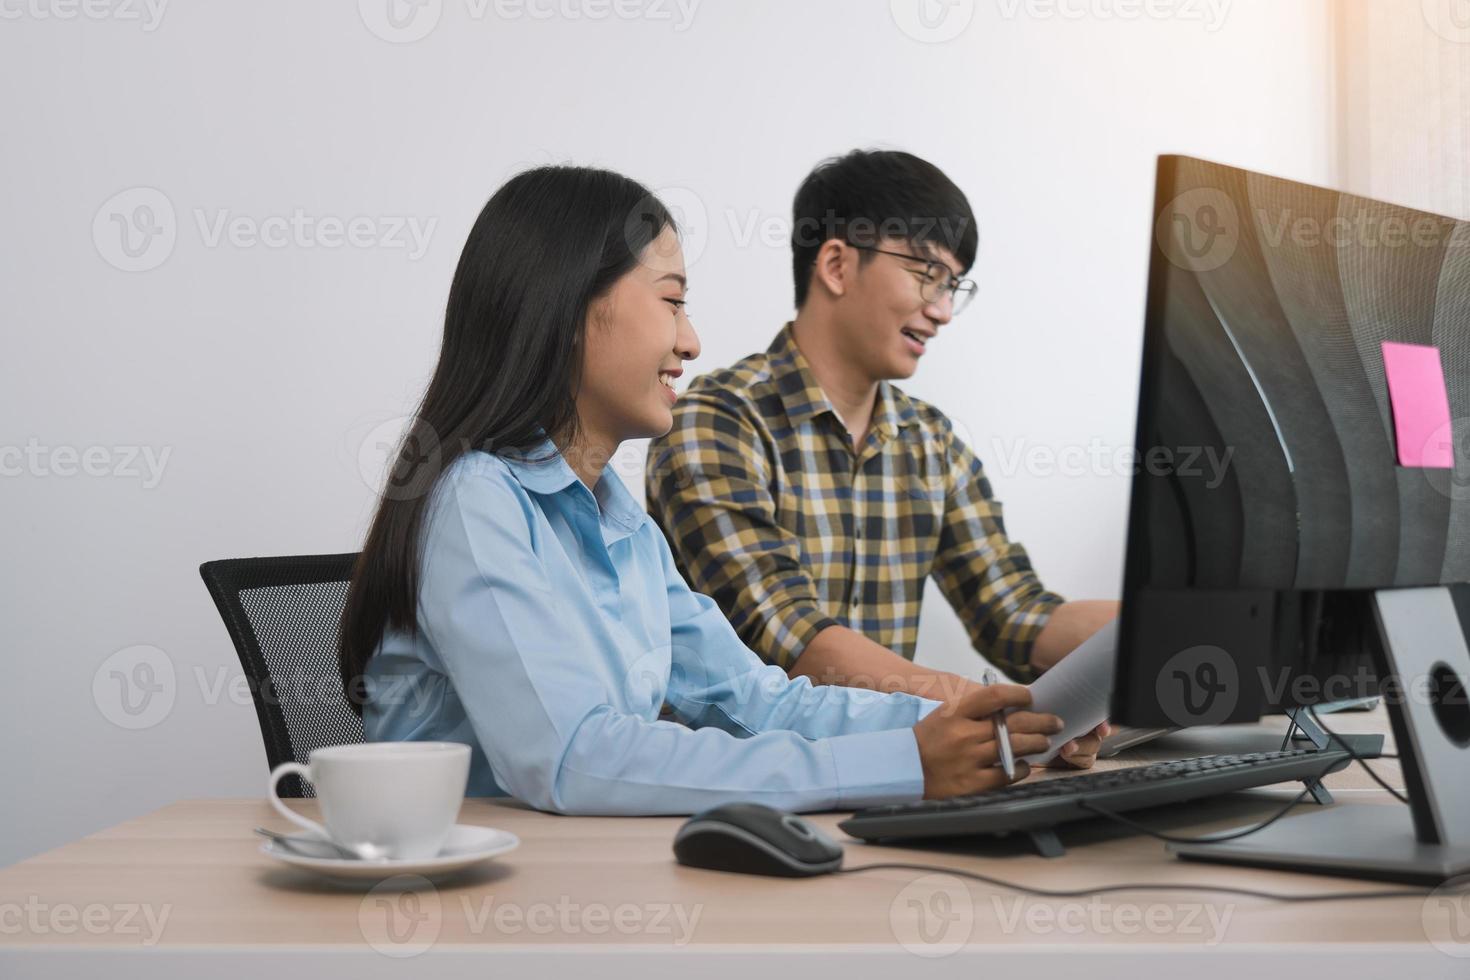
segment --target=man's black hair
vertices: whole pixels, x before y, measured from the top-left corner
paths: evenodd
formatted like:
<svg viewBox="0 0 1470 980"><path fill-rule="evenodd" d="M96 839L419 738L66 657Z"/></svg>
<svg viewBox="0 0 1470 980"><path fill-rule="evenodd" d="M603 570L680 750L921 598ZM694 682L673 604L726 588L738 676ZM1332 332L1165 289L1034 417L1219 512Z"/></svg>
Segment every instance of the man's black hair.
<svg viewBox="0 0 1470 980"><path fill-rule="evenodd" d="M925 160L902 151L856 149L844 155L823 160L802 182L793 201L792 250L796 307L804 305L818 251L826 241L835 237L854 245L875 246L885 239L902 239L921 249L926 245L947 247L966 272L973 263L978 247L978 226L965 195L941 170ZM873 253L864 250L859 261L868 261Z"/></svg>

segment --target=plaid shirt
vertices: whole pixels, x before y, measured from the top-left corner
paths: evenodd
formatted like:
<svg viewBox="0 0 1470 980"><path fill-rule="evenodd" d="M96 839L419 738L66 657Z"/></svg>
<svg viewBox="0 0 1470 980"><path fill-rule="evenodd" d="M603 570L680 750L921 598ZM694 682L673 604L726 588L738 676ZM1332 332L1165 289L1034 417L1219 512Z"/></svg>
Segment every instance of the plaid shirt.
<svg viewBox="0 0 1470 980"><path fill-rule="evenodd" d="M693 589L713 596L746 644L768 661L788 669L819 631L833 624L846 625L911 660L915 654L924 579L932 575L965 624L976 649L1018 680L1033 679L1029 658L1034 639L1062 598L1043 589L1022 546L1009 540L981 464L938 410L883 382L866 441L858 451L796 346L789 322L767 351L695 380L675 406L673 429L649 445L647 476L647 508L668 539L680 570Z"/></svg>

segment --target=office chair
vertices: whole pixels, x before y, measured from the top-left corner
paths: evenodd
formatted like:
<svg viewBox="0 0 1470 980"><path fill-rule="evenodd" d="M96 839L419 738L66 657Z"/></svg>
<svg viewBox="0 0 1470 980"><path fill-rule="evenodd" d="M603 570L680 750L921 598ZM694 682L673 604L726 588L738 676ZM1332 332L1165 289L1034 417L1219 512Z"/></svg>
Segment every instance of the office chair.
<svg viewBox="0 0 1470 980"><path fill-rule="evenodd" d="M287 761L305 761L314 747L364 741L363 722L353 710L342 689L336 649L339 621L357 553L340 554L249 558L212 561L200 565L200 573L229 632L250 687L270 768ZM282 780L277 791L283 798L315 795L294 773Z"/></svg>

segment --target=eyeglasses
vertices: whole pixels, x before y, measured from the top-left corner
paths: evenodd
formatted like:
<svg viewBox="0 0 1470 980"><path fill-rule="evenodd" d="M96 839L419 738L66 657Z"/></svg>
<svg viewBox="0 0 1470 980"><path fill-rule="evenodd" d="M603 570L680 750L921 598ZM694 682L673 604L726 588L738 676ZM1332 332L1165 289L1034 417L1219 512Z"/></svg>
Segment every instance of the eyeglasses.
<svg viewBox="0 0 1470 980"><path fill-rule="evenodd" d="M955 278L944 263L929 258L877 248L873 246L848 243L854 248L905 259L925 266L924 271L910 270L919 280L921 297L928 303L939 303L947 296L952 297L951 316L955 316L962 312L974 298L977 288L973 280Z"/></svg>

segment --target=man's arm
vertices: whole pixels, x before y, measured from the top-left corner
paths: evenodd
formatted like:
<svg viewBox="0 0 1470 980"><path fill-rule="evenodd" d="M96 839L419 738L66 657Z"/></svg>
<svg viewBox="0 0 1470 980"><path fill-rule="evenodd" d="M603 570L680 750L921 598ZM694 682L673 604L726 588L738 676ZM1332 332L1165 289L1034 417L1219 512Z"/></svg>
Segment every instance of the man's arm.
<svg viewBox="0 0 1470 980"><path fill-rule="evenodd" d="M1001 503L995 499L981 463L945 421L943 453L947 462L945 505L932 576L966 627L976 650L1016 679L1027 684L1077 644L1064 646L1074 634L1074 613L1063 614L1062 630L1054 630L1042 656L1036 653L1037 642L1066 604L1062 597L1046 590L1033 570L1025 547L1009 538L1004 525Z"/></svg>
<svg viewBox="0 0 1470 980"><path fill-rule="evenodd" d="M1064 656L1076 648L1085 640L1119 615L1120 603L1112 600L1079 600L1065 603L1053 611L1046 625L1036 637L1031 650L1030 665L1038 673L1051 668Z"/></svg>
<svg viewBox="0 0 1470 980"><path fill-rule="evenodd" d="M815 684L837 684L889 692L901 691L940 701L961 697L971 689L985 686L962 676L921 666L910 661L859 632L838 624L820 630L788 671L791 677L806 676Z"/></svg>
<svg viewBox="0 0 1470 980"><path fill-rule="evenodd" d="M975 684L957 675L921 667L829 617L821 607L816 586L804 566L801 542L779 522L762 440L751 422L734 408L707 394L689 393L676 404L672 431L650 443L646 486L649 511L663 529L692 589L713 596L742 640L763 659L784 668L792 678L806 676L814 684L831 684L913 694L937 700L959 695Z"/></svg>

